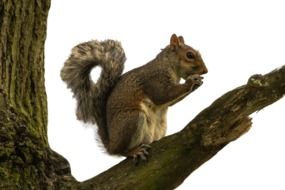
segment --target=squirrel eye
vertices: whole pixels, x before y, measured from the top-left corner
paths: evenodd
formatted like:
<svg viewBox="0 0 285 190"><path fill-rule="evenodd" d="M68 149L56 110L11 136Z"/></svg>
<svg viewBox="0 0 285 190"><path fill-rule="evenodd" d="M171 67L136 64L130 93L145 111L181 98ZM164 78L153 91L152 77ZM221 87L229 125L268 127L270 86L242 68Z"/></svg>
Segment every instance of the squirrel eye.
<svg viewBox="0 0 285 190"><path fill-rule="evenodd" d="M189 51L189 52L186 53L186 57L189 59L194 59L195 57L193 53Z"/></svg>

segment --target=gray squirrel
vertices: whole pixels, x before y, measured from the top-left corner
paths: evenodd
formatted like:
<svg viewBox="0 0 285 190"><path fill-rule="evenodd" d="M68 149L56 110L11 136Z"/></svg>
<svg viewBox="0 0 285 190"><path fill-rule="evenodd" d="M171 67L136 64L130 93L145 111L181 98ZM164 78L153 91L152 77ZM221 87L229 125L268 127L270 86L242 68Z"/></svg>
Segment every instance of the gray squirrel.
<svg viewBox="0 0 285 190"><path fill-rule="evenodd" d="M149 144L160 139L165 136L166 130L166 117L168 107L176 103L181 100L196 89L202 84L202 75L208 72L199 52L184 43L183 37L173 34L170 39L170 44L165 47L153 60L142 66L122 74L126 57L120 42L113 40L97 41L95 40L79 44L73 48L70 56L65 63L61 71L61 78L73 92L77 102L77 118L87 123L97 124L99 136L104 146L109 154L118 155L139 159L146 160L149 154ZM97 66L102 68L99 80L95 83L91 80L90 73L92 69ZM186 82L182 84L179 82L182 77Z"/></svg>

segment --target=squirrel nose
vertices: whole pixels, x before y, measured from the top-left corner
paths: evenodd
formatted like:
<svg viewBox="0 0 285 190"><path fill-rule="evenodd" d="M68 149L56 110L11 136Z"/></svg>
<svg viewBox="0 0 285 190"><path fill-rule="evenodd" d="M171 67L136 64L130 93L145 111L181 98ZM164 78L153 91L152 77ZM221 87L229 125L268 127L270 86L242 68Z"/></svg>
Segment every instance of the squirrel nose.
<svg viewBox="0 0 285 190"><path fill-rule="evenodd" d="M209 72L208 71L206 67L204 66L202 69L201 74L205 74Z"/></svg>
<svg viewBox="0 0 285 190"><path fill-rule="evenodd" d="M208 72L208 71L206 67L204 67L203 74L209 73Z"/></svg>

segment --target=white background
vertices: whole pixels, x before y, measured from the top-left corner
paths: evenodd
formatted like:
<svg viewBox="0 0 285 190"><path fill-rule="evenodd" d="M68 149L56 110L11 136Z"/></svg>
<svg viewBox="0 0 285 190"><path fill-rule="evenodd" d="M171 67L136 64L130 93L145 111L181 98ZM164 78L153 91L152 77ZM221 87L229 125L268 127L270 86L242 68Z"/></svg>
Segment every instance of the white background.
<svg viewBox="0 0 285 190"><path fill-rule="evenodd" d="M146 63L152 59L169 43L169 39L172 33L183 35L186 43L199 50L208 68L209 72L205 77L203 86L185 99L171 108L168 115L168 134L181 130L193 117L224 93L247 82L248 77L257 73L263 74L285 64L285 6L282 1L270 0L249 1L241 0L237 1L223 0L210 1L200 0L155 1L107 0L103 1L95 0L53 0L49 15L46 48L46 85L48 98L49 120L48 132L50 145L56 151L68 159L71 165L72 173L77 180L83 181L96 175L117 163L122 159L110 156L105 153L95 140L93 129L77 121L75 115L75 102L70 91L66 87L59 77L61 67L69 55L72 47L79 43L93 39L103 40L109 38L121 41L127 55L125 71ZM214 189L224 190L251 189L264 189L285 190L285 159L284 140L285 132L284 125L285 99L282 100L253 115L253 128L245 135L228 145L213 158L189 176L187 180L177 189L182 190L193 189L197 190Z"/></svg>

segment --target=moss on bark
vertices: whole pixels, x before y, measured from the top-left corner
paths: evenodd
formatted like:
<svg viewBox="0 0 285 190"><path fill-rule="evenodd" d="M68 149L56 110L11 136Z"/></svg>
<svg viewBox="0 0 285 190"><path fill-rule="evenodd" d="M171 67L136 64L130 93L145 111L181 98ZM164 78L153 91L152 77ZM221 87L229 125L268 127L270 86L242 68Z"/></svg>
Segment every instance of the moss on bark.
<svg viewBox="0 0 285 190"><path fill-rule="evenodd" d="M50 0L27 0L23 1L13 0L4 0L0 2L0 106L0 189L49 189L49 187L54 187L53 181L57 181L56 172L59 172L57 159L62 161L61 165L66 166L63 170L70 174L69 166L65 160L49 149L47 138L47 105L46 94L44 84L44 44L46 36L46 31L48 11L50 6ZM63 171L60 175L65 174Z"/></svg>

